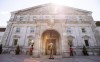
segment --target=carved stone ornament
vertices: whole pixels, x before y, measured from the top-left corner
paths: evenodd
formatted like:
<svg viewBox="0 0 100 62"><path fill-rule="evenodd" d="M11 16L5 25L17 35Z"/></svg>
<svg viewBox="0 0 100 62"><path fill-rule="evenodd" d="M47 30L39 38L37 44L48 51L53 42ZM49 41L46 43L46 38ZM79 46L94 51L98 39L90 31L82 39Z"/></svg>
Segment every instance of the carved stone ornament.
<svg viewBox="0 0 100 62"><path fill-rule="evenodd" d="M48 24L51 28L52 27L55 25L54 19L50 19L48 22Z"/></svg>

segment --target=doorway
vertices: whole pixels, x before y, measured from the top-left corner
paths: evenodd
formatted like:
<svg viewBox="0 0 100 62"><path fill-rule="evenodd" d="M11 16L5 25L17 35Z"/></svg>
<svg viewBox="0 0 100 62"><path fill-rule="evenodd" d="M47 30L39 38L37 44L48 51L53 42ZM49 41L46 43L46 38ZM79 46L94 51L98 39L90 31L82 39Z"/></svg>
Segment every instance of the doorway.
<svg viewBox="0 0 100 62"><path fill-rule="evenodd" d="M52 43L53 43L53 54L56 55L56 39L47 39L46 43L46 47L45 54L48 55L50 54L50 49L49 44Z"/></svg>
<svg viewBox="0 0 100 62"><path fill-rule="evenodd" d="M50 50L48 45L52 42L53 44L53 53L55 56L58 52L59 54L60 48L60 35L57 31L53 30L47 30L43 32L42 37L42 50L43 54L48 55L50 54Z"/></svg>

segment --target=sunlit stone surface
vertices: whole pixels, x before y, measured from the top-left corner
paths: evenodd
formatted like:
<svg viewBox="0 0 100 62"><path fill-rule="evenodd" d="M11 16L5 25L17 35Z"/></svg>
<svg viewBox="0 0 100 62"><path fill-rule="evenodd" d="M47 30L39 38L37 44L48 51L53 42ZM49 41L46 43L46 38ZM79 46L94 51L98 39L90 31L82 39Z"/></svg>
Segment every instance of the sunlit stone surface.
<svg viewBox="0 0 100 62"><path fill-rule="evenodd" d="M63 57L69 57L69 41L74 49L75 55L82 55L82 49L83 45L88 46L86 47L90 50L89 52L90 55L94 54L91 50L91 48L92 48L98 45L97 44L94 35L94 31L95 25L93 21L92 14L92 12L90 11L83 10L75 8L73 8L65 6L61 6L53 4L43 4L45 5L41 5L25 9L24 9L17 11L11 13L11 17L9 21L8 22L7 28L5 32L4 36L2 40L2 45L3 43L4 48L8 48L9 52L11 52L11 50L14 50L15 46L19 45L20 46L23 53L27 53L29 52L30 44L31 46L31 41L34 41L33 57L41 57L43 55L49 55L50 53L48 46L49 43L52 42L54 43L54 49L53 51L54 55L59 55ZM87 47L90 47L90 49L89 48Z"/></svg>

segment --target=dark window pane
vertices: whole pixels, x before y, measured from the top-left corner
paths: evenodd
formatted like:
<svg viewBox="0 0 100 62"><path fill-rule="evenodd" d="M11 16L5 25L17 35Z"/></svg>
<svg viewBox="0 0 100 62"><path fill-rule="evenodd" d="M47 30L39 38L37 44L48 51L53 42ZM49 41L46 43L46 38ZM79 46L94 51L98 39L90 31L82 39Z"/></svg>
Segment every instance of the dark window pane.
<svg viewBox="0 0 100 62"><path fill-rule="evenodd" d="M88 40L83 40L85 41L85 45L88 46L89 46Z"/></svg>
<svg viewBox="0 0 100 62"><path fill-rule="evenodd" d="M20 28L16 28L16 33L19 33L20 32Z"/></svg>
<svg viewBox="0 0 100 62"><path fill-rule="evenodd" d="M20 21L24 20L23 19L23 17L20 17Z"/></svg>
<svg viewBox="0 0 100 62"><path fill-rule="evenodd" d="M16 47L18 40L18 39L14 39L14 44Z"/></svg>
<svg viewBox="0 0 100 62"><path fill-rule="evenodd" d="M33 33L34 31L34 27L30 27L30 32Z"/></svg>
<svg viewBox="0 0 100 62"><path fill-rule="evenodd" d="M85 33L86 32L85 28L82 28L82 32Z"/></svg>

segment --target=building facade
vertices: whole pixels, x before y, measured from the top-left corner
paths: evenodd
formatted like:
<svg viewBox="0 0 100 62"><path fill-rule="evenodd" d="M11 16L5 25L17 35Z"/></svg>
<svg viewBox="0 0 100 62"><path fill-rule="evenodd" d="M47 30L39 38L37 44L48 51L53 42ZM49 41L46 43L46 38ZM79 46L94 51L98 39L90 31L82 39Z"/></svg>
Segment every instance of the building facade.
<svg viewBox="0 0 100 62"><path fill-rule="evenodd" d="M96 21L95 23L96 25L95 32L95 36L97 43L97 44L100 48L100 21Z"/></svg>
<svg viewBox="0 0 100 62"><path fill-rule="evenodd" d="M41 5L25 9L12 12L10 20L8 22L7 28L5 32L4 36L2 40L2 43L4 47L14 47L18 45L21 46L23 51L26 52L32 43L33 41L34 43L34 45L33 56L38 57L42 55L48 55L49 53L48 44L52 42L54 44L54 48L53 53L56 55L63 55L68 56L69 54L69 47L72 46L76 52L76 48L80 48L84 46L83 45L87 47L92 47L97 46L97 45L94 34L94 30L95 26L94 21L91 14L93 13L90 11L83 10L75 8L67 7L68 6L63 6L52 4L43 4L45 5ZM78 52L75 53L80 54L82 54L81 53L80 49Z"/></svg>

